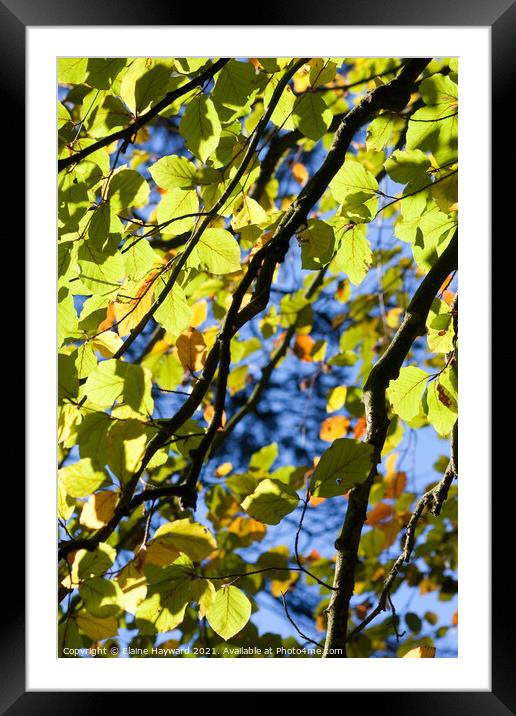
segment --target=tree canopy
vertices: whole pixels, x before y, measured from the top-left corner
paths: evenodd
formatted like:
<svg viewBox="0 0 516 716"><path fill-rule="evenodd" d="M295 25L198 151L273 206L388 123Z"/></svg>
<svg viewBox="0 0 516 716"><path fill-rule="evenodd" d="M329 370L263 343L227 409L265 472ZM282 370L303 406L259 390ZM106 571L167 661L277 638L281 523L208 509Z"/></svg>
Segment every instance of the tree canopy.
<svg viewBox="0 0 516 716"><path fill-rule="evenodd" d="M457 444L458 296L457 291L458 63L451 58L131 58L60 58L58 72L58 435L59 655L238 657L316 657L441 656L456 643L457 613L439 607L455 604L457 581ZM419 439L424 461L413 459Z"/></svg>

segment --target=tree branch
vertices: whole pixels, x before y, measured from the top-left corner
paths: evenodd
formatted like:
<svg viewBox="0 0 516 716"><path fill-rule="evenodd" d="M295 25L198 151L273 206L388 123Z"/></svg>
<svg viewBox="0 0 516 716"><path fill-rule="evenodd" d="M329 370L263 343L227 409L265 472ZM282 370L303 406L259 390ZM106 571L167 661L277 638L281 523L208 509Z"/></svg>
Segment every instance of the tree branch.
<svg viewBox="0 0 516 716"><path fill-rule="evenodd" d="M330 182L344 162L346 153L357 129L369 118L382 109L391 109L399 111L408 103L413 83L430 59L416 59L408 62L402 69L397 77L369 93L349 112L339 126L327 155L320 167L282 217L270 241L257 251L250 263L247 272L236 289L222 329L207 357L203 372L184 404L171 419L163 423L159 433L149 442L141 466L127 483L121 499L109 524L99 530L87 540L88 547L81 541L81 548L93 549L110 535L121 519L129 513L134 500L141 496L133 497L140 477L155 453L184 422L193 415L213 380L221 355L221 350L226 340L233 335L267 305L271 285L276 264L283 262L292 236L306 222L308 213L321 197ZM195 504L193 492L196 488L191 482L174 488L183 487L181 497L191 504ZM281 95L280 85L283 80L287 81L288 71L277 86L268 108L261 121L265 119L264 128L273 110L273 99ZM63 543L59 552L61 557L76 549L78 540ZM253 299L241 309L242 300L254 281ZM258 131L246 152L241 168L254 150L254 140L258 141ZM207 216L200 229L194 232L189 243L196 240L209 221ZM293 74L307 60L301 59L289 70ZM239 178L240 169L235 176ZM215 209L219 208L220 199Z"/></svg>
<svg viewBox="0 0 516 716"><path fill-rule="evenodd" d="M415 339L424 334L426 320L433 300L446 277L458 267L458 232L456 231L449 244L419 286L408 307L402 323L387 350L373 367L365 384L363 396L367 423L366 442L374 446L374 465L368 478L364 483L351 491L343 527L336 542L337 558L334 584L338 589L333 593L328 610L328 628L325 646L325 656L331 656L336 648L345 649L350 600L354 590L354 575L361 532L365 521L370 489L376 473L376 466L380 461L390 421L387 414L385 393L390 381L397 378L401 367Z"/></svg>
<svg viewBox="0 0 516 716"><path fill-rule="evenodd" d="M83 159L99 149L110 144L115 141L120 139L126 142L130 142L138 130L143 126L149 122L164 109L171 104L177 99L183 96L213 77L223 66L229 62L229 58L221 58L214 63L196 77L180 87L167 93L159 102L129 125L125 128L117 131L99 140L93 144L75 153L68 157L58 160L58 173L70 166L76 164Z"/></svg>

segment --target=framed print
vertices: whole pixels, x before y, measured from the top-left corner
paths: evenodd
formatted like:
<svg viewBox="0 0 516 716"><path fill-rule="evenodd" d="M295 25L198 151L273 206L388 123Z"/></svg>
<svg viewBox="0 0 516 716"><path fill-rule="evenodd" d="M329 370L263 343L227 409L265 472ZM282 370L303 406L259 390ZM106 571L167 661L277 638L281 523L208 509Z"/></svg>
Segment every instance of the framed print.
<svg viewBox="0 0 516 716"><path fill-rule="evenodd" d="M479 7L392 4L346 9L276 6L252 25L220 24L211 9L197 26L184 14L130 4L121 12L108 4L13 3L2 3L4 135L13 172L21 167L21 118L26 97L27 368L26 603L17 598L1 626L2 708L11 714L68 707L88 712L116 691L333 691L366 692L372 706L394 699L401 710L509 714L515 707L503 582L508 568L491 482L490 304L491 216L502 217L507 186L490 194L490 166L507 162L511 145L490 152L490 139L507 138L506 90L514 70L511 51L516 12L509 2ZM17 550L7 549L9 580L21 585L23 490L10 484ZM20 235L20 213L8 211L9 235ZM505 104L490 111L489 95Z"/></svg>

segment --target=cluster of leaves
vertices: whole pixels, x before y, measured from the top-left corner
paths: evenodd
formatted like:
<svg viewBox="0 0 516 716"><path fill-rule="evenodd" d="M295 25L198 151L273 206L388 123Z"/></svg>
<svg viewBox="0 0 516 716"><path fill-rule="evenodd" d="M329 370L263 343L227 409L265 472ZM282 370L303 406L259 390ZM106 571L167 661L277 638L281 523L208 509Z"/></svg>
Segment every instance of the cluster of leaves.
<svg viewBox="0 0 516 716"><path fill-rule="evenodd" d="M304 645L303 637L264 633L251 620L265 591L278 598L284 593L310 607L312 628L325 632L325 610L336 561L332 551L350 490L366 481L373 467L373 446L363 440L366 426L361 390L373 364L393 340L410 299L410 290L431 268L452 240L457 224L457 63L453 60L432 60L403 111L383 110L363 127L290 247L284 266L275 267L268 305L231 335L227 376L221 363L210 377L195 409L150 453L167 423L203 382L204 371L223 337L228 313L257 253L271 242L300 192L307 192L339 124L367 92L394 77L403 63L397 59L314 58L300 63L291 58L215 61L209 58L76 58L59 60L58 138L59 142L58 347L59 351L58 442L59 446L58 507L60 538L75 545L60 563L60 650L126 639L135 647L196 646L226 657L235 654L224 646L252 646L276 656L281 648ZM409 433L432 425L439 437L448 437L457 420L457 326L454 284L447 282L436 296L426 322L427 331L387 390L392 418L384 449L386 470L375 478L360 547L351 624L359 623L376 602L418 495L406 489L406 473L396 468L397 449ZM245 457L231 446L231 434L253 433L254 412L275 370L288 365L301 394L331 381L323 402L327 417L313 433L305 459L289 465L280 439ZM456 592L456 491L453 487L440 517L420 519L415 559L403 575L405 585L449 599ZM200 462L213 458L198 486L201 518L165 489L182 484L208 437L211 441ZM392 627L389 618L365 630L350 646L352 656L373 656L390 649ZM311 520L323 522L325 541L306 554L298 554L299 517L308 507ZM412 612L404 616L411 634L398 649L400 655L445 635L447 625L425 635L421 618ZM391 237L382 244L374 238L383 220ZM251 284L243 296L241 312L254 303ZM284 289L287 265L296 279L293 291ZM423 619L430 630L439 616L427 609ZM222 407L216 391L226 381Z"/></svg>

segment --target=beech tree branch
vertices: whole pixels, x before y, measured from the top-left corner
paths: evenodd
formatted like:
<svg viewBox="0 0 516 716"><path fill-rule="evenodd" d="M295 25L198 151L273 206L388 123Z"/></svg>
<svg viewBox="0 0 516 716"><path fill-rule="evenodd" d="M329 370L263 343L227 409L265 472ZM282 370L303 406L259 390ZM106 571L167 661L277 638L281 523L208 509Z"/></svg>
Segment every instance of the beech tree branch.
<svg viewBox="0 0 516 716"><path fill-rule="evenodd" d="M263 133L282 94L285 87L295 73L307 60L303 58L296 62L285 72L275 88L266 111L258 123L253 137L248 146L241 163L238 169L221 196L206 214L198 227L194 229L181 254L175 257L172 270L164 288L149 310L142 318L119 349L114 355L114 358L120 358L127 350L142 331L156 311L162 304L172 289L178 276L205 229L207 228L220 209L224 206L239 182L253 157L260 137Z"/></svg>
<svg viewBox="0 0 516 716"><path fill-rule="evenodd" d="M101 148L108 145L117 140L123 140L126 142L130 142L138 130L143 126L148 123L164 109L171 104L177 99L183 96L212 78L223 66L229 62L229 58L221 58L209 67L184 85L167 93L160 101L145 113L138 117L130 124L126 127L111 134L99 140L93 144L67 157L58 160L58 173L70 166L76 164L86 157Z"/></svg>
<svg viewBox="0 0 516 716"><path fill-rule="evenodd" d="M365 384L363 394L367 428L365 441L374 447L374 465L366 481L351 491L343 526L335 544L337 555L334 584L338 588L332 595L328 609L328 626L324 656L332 656L337 648L345 650L350 601L354 591L354 575L357 562L360 537L365 520L370 490L377 471L376 466L381 460L381 455L390 421L387 414L386 391L390 381L396 379L413 343L417 337L424 334L426 321L432 302L444 280L458 266L458 232L456 231L446 248L419 286L408 307L401 325L388 348L372 369Z"/></svg>
<svg viewBox="0 0 516 716"><path fill-rule="evenodd" d="M396 77L388 83L380 86L364 97L346 116L339 125L328 153L321 165L282 217L270 241L261 248L253 257L244 276L237 287L220 333L208 355L201 375L184 404L170 420L163 422L160 431L149 443L140 467L127 483L112 520L86 540L71 540L60 545L59 556L63 557L76 549L79 541L82 548L92 550L110 535L123 517L130 513L131 508L143 493L133 497L140 478L154 454L185 421L192 416L210 386L221 358L221 352L226 342L246 323L266 307L275 267L284 260L291 238L301 226L306 224L308 213L321 197L332 179L344 162L346 153L357 129L368 119L384 108L399 112L408 103L414 82L430 60L426 59L415 59L407 62ZM188 483L163 489L176 490L181 487L181 497L189 505L195 504L193 477ZM281 79L276 88L268 108L262 119L267 123L273 110L273 100L276 95L279 100ZM209 222L208 216L189 241L192 249L195 242ZM241 168L252 154L260 132L257 132L246 153ZM245 295L254 282L253 298L245 307L241 307ZM291 69L292 75L307 59L301 59ZM174 282L178 272L176 263ZM240 177L245 168L234 177ZM288 81L286 72L282 79ZM219 207L220 199L216 205L215 212Z"/></svg>

